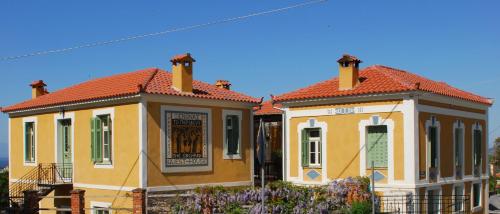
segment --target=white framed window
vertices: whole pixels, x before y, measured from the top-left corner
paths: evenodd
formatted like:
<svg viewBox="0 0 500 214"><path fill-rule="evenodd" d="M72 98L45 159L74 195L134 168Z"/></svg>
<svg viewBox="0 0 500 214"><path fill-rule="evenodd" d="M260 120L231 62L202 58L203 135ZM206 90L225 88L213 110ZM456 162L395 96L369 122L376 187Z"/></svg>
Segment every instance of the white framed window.
<svg viewBox="0 0 500 214"><path fill-rule="evenodd" d="M482 128L478 121L473 125L472 132L472 150L473 172L473 176L479 177L482 173L482 163L483 159L482 150L482 145L483 137Z"/></svg>
<svg viewBox="0 0 500 214"><path fill-rule="evenodd" d="M24 152L23 150L24 164L26 166L36 166L37 162L36 156L37 146L37 130L37 126L36 117L32 117L28 118L23 118L23 144Z"/></svg>
<svg viewBox="0 0 500 214"><path fill-rule="evenodd" d="M426 121L426 138L427 144L426 148L427 152L427 179L435 181L439 178L440 170L440 154L439 156L440 150L440 124L435 116L431 116L431 118Z"/></svg>
<svg viewBox="0 0 500 214"><path fill-rule="evenodd" d="M113 213L111 209L111 203L105 202L99 202L91 201L91 205L92 211L93 214L111 214Z"/></svg>
<svg viewBox="0 0 500 214"><path fill-rule="evenodd" d="M471 186L471 196L472 194L471 200L473 212L475 212L481 209L482 199L482 185L481 181L477 182L473 182Z"/></svg>
<svg viewBox="0 0 500 214"><path fill-rule="evenodd" d="M442 197L441 192L441 188L439 187L429 187L426 192L427 200L427 212L428 214L432 214L441 213L441 205L440 200Z"/></svg>
<svg viewBox="0 0 500 214"><path fill-rule="evenodd" d="M109 109L94 110L91 120L91 158L96 168L113 168L113 130L114 108Z"/></svg>
<svg viewBox="0 0 500 214"><path fill-rule="evenodd" d="M238 110L223 110L222 116L223 124L223 159L241 159L241 145L242 115L242 111Z"/></svg>
<svg viewBox="0 0 500 214"><path fill-rule="evenodd" d="M454 154L454 170L455 174L454 175L456 179L459 179L463 177L464 171L464 123L460 120L456 120L453 126L454 128L453 132L454 136L453 140L454 142L454 148L453 146Z"/></svg>
<svg viewBox="0 0 500 214"><path fill-rule="evenodd" d="M319 128L308 128L302 130L302 167L321 167L322 152L321 129Z"/></svg>
<svg viewBox="0 0 500 214"><path fill-rule="evenodd" d="M366 162L367 160L366 166L371 169L373 161L374 168L388 168L388 144L387 125L375 125L367 127L366 154Z"/></svg>
<svg viewBox="0 0 500 214"><path fill-rule="evenodd" d="M454 186L453 193L453 212L456 213L462 213L464 210L464 204L465 198L464 185L463 183L459 184L455 184Z"/></svg>

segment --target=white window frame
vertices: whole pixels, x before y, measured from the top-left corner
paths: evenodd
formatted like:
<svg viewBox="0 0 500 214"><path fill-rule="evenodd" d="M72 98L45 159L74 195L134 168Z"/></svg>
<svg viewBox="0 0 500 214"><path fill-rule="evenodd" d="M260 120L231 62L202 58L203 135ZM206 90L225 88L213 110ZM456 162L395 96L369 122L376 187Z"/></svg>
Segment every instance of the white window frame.
<svg viewBox="0 0 500 214"><path fill-rule="evenodd" d="M430 191L436 191L437 189L438 193L438 196L441 196L442 194L442 190L441 186L429 186L431 187L427 187L425 193L425 197L428 201L429 194L427 193ZM439 212L437 213L441 213L442 205L442 203L438 203L438 210ZM427 206L429 206L429 203L427 203ZM429 208L430 207L427 207L427 211Z"/></svg>
<svg viewBox="0 0 500 214"><path fill-rule="evenodd" d="M107 202L103 202L91 201L91 208L106 208L110 210L108 210L109 214L111 214L114 212L111 209L112 203ZM97 210L92 210L92 214L96 214L97 212Z"/></svg>
<svg viewBox="0 0 500 214"><path fill-rule="evenodd" d="M475 144L474 133L477 129L478 130L481 132L481 149L483 146L483 141L484 141L483 137L484 135L482 126L479 122L475 122L472 126L472 133L471 148L472 154L471 158L472 166L471 175L473 178L474 174L474 157L475 151L474 142ZM479 168L479 174L480 176L483 175L483 170L484 154L482 154L481 157L481 164Z"/></svg>
<svg viewBox="0 0 500 214"><path fill-rule="evenodd" d="M483 195L483 187L482 180L477 180L479 181L475 181L471 182L471 187L470 192L471 190L470 195L472 196L471 199L471 204L472 212L477 212L481 210L482 209ZM474 185L477 185L475 184L479 184L479 205L475 207L474 206L474 198L475 196L473 191L474 189Z"/></svg>
<svg viewBox="0 0 500 214"><path fill-rule="evenodd" d="M434 127L436 128L437 148L437 172L438 170L437 180L439 181L441 177L441 173L440 168L441 170L440 163L440 139L441 131L440 123L436 116L431 116L429 120L426 121L425 126L425 131L426 151L426 179L428 183L430 179L429 167L430 169L431 163L431 159L430 148L431 148L429 139L429 135L428 131L430 127Z"/></svg>
<svg viewBox="0 0 500 214"><path fill-rule="evenodd" d="M23 132L22 130L23 136L22 135L23 140L23 165L26 166L37 166L38 137L37 117L25 117L27 118L23 118ZM33 123L34 131L34 143L35 151L33 155L34 157L34 161L26 161L26 132L26 123Z"/></svg>
<svg viewBox="0 0 500 214"><path fill-rule="evenodd" d="M224 109L222 113L223 129L223 143L222 141L223 147L223 159L242 159L241 152L242 154L242 148L241 150L242 144L242 115L243 115L241 110L228 110ZM239 120L238 121L239 125L238 128L239 126L238 150L237 154L227 154L228 148L228 144L226 132L226 117L231 115L238 116Z"/></svg>
<svg viewBox="0 0 500 214"><path fill-rule="evenodd" d="M316 168L321 167L321 161L322 155L320 152L322 144L321 139L321 137L309 137L308 139L309 155L308 153L309 159L309 168ZM314 163L311 162L311 160L310 156L312 153L310 148L311 144L311 142L315 142L315 151L314 153L316 162ZM313 128L316 129L321 133L321 129L319 128ZM307 131L307 134L309 134L309 131ZM310 128L309 130L311 130Z"/></svg>
<svg viewBox="0 0 500 214"><path fill-rule="evenodd" d="M327 175L327 144L328 140L327 138L328 130L328 126L327 122L319 121L315 118L309 118L307 121L299 123L297 126L298 141L297 145L298 157L297 164L298 174L298 178L294 180L295 179L289 179L301 184L328 184L329 180L326 175ZM304 181L304 167L302 167L302 152L302 144L300 139L302 139L302 130L310 128L317 128L321 129L321 140L322 140L321 144L322 148L321 173L321 182L311 181Z"/></svg>
<svg viewBox="0 0 500 214"><path fill-rule="evenodd" d="M454 195L459 195L463 198L465 195L465 187L464 183L457 183L453 185L452 196L453 197L453 204L455 204L456 203ZM457 211L453 210L456 208L453 206L452 211L454 213L463 213L461 212L465 211L465 200L463 200L461 210ZM462 188L462 192L458 193L455 190L456 187L460 187Z"/></svg>
<svg viewBox="0 0 500 214"><path fill-rule="evenodd" d="M116 148L114 147L115 137L115 124L116 124L114 119L115 113L115 109L113 108L104 108L106 109L101 109L93 110L92 115L93 118L106 115L109 115L111 120L111 132L112 130L110 146L111 148L111 160L105 161L104 158L104 149L103 152L103 162L101 163L94 163L94 168L106 169L110 169L114 168L114 166L116 159L114 161L113 159L115 156L115 152ZM104 145L104 141L102 144Z"/></svg>
<svg viewBox="0 0 500 214"><path fill-rule="evenodd" d="M456 143L455 141L456 129L461 129L462 131L462 143L461 164L462 169L461 167L462 180L465 176L465 160L464 162L465 155L464 157L465 151L465 125L463 121L461 120L456 120L453 125L453 165L455 165L455 158L456 150L457 148L455 147ZM456 180L457 179L456 174L456 169L457 168L453 167L453 176Z"/></svg>
<svg viewBox="0 0 500 214"><path fill-rule="evenodd" d="M394 166L394 134L395 124L394 120L384 117L377 115L372 115L369 119L365 120L361 120L358 125L358 129L360 134L360 142L359 146L360 150L360 168L359 168L361 176L367 176L367 169L370 169L371 166L367 166L366 160L367 158L366 144L367 142L367 127L371 126L386 125L387 127L387 134L388 140L387 138L388 164L387 168L388 172L387 180L389 184L395 183L394 174L395 169Z"/></svg>

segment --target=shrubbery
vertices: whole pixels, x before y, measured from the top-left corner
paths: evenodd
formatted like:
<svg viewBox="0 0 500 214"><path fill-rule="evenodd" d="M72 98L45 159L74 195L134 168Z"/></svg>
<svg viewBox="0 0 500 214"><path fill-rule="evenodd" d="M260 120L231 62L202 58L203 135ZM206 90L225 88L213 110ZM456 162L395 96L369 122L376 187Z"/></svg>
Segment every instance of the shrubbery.
<svg viewBox="0 0 500 214"><path fill-rule="evenodd" d="M0 208L3 208L8 206L9 204L8 195L9 187L9 183L8 179L9 175L8 170L6 170L0 173Z"/></svg>
<svg viewBox="0 0 500 214"><path fill-rule="evenodd" d="M314 187L306 186L297 186L287 182L274 182L267 185L265 189L265 208L268 213L330 213L334 211L341 213L369 213L371 210L370 193L368 188L369 180L364 178L349 178L336 180L327 185ZM205 187L196 189L190 197L179 198L170 209L175 213L231 213L235 214L240 213L260 213L261 209L261 192L259 188L224 188L219 186L217 187Z"/></svg>

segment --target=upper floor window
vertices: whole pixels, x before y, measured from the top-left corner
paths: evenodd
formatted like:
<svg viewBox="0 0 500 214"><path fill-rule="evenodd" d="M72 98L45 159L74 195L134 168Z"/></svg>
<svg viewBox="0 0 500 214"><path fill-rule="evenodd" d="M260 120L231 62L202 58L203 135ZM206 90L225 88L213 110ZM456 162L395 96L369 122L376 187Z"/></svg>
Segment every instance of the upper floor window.
<svg viewBox="0 0 500 214"><path fill-rule="evenodd" d="M91 119L91 157L93 162L97 164L112 164L112 123L110 115L106 114L107 115L99 115Z"/></svg>
<svg viewBox="0 0 500 214"><path fill-rule="evenodd" d="M473 130L473 166L474 174L475 176L479 176L481 172L482 158L482 132L478 123L476 123L475 127Z"/></svg>
<svg viewBox="0 0 500 214"><path fill-rule="evenodd" d="M427 143L426 147L427 153L427 174L430 181L433 182L437 181L439 173L439 141L440 143L439 134L440 136L439 129L440 125L435 116L431 116L430 120L426 121L426 131Z"/></svg>
<svg viewBox="0 0 500 214"><path fill-rule="evenodd" d="M387 125L378 125L376 126L371 126L367 127L367 150L366 148L367 154L367 166L370 168L372 165L376 168L388 168L388 144Z"/></svg>
<svg viewBox="0 0 500 214"><path fill-rule="evenodd" d="M463 159L464 131L464 125L462 121L458 120L455 122L454 129L454 149L455 153L454 156L455 164L454 162L455 168L455 175L458 179L462 177L463 163Z"/></svg>
<svg viewBox="0 0 500 214"><path fill-rule="evenodd" d="M24 161L27 163L35 163L36 151L36 145L35 126L35 122L25 122L24 131L25 135L24 140Z"/></svg>
<svg viewBox="0 0 500 214"><path fill-rule="evenodd" d="M237 158L241 158L241 119L242 115L241 111L224 110L223 114L224 126L224 158L233 159Z"/></svg>
<svg viewBox="0 0 500 214"><path fill-rule="evenodd" d="M321 152L322 148L321 133L321 129L317 128L314 128L310 129L303 129L302 132L302 166L307 167L307 166L311 166L316 167L321 166L321 158L322 160Z"/></svg>

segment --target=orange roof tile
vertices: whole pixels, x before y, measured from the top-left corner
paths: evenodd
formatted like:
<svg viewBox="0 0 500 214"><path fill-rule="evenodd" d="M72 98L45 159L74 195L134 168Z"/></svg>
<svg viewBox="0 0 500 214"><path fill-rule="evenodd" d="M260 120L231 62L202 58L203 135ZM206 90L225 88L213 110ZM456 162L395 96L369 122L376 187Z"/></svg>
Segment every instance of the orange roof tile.
<svg viewBox="0 0 500 214"><path fill-rule="evenodd" d="M151 68L95 79L55 91L51 93L10 106L1 109L2 112L7 112L53 106L57 105L81 102L106 98L119 97L144 93L170 95L192 97L207 99L225 100L232 101L254 103L260 103L260 99L249 96L233 91L219 88L213 85L199 81L193 80L193 93L182 93L172 88L171 85L172 74L163 70L156 68Z"/></svg>
<svg viewBox="0 0 500 214"><path fill-rule="evenodd" d="M263 102L260 106L258 106L254 107L254 115L272 115L281 114L284 112L281 110L276 108L280 108L283 106L279 103L277 103L273 104L272 100L271 100Z"/></svg>
<svg viewBox="0 0 500 214"><path fill-rule="evenodd" d="M384 93L393 93L409 91L422 91L479 103L489 105L493 104L491 100L475 94L458 89L442 82L437 82L415 74L406 71L379 65L375 65L366 68L360 71L359 75L361 83L351 90L339 90L338 86L339 82L337 77L321 82L287 93L274 97L274 100L279 102L286 101L306 99L325 98L371 94Z"/></svg>

